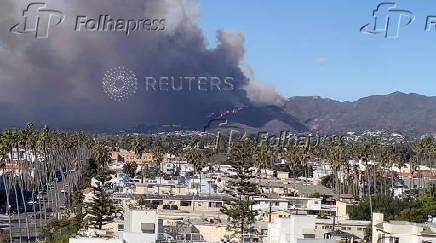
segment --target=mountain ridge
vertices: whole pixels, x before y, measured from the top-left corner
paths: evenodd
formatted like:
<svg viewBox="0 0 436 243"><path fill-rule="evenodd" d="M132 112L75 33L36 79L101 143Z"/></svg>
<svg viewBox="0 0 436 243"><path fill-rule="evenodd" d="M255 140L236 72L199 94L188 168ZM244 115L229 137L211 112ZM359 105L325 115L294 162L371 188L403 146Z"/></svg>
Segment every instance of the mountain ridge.
<svg viewBox="0 0 436 243"><path fill-rule="evenodd" d="M355 101L339 101L317 96L296 96L288 98L285 103L281 108L283 109L307 127L311 131L326 133L352 131L375 130L386 130L404 133L416 136L436 132L436 96L427 96L414 93L405 93L397 91L386 95L373 95L361 98Z"/></svg>

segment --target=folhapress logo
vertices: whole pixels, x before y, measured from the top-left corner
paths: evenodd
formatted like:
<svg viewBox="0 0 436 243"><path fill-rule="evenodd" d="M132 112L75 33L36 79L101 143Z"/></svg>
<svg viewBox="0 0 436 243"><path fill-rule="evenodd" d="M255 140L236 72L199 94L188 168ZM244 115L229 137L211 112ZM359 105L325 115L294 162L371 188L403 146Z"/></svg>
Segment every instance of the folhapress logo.
<svg viewBox="0 0 436 243"><path fill-rule="evenodd" d="M365 25L359 30L363 33L370 34L384 34L385 38L398 38L399 34L400 28L410 25L415 19L414 15L411 11L399 9L396 8L396 3L390 2L384 2L379 4L373 12L373 18L372 22Z"/></svg>
<svg viewBox="0 0 436 243"><path fill-rule="evenodd" d="M12 33L19 34L35 33L35 38L48 38L50 28L58 25L62 23L65 18L64 14L60 11L51 9L47 9L46 3L36 2L34 3L30 3L24 11L22 15L24 19L23 23L19 23L11 27L10 30Z"/></svg>
<svg viewBox="0 0 436 243"><path fill-rule="evenodd" d="M156 32L165 31L167 28L165 18L151 18L144 16L126 19L114 18L108 14L104 14L92 17L81 15L76 16L76 21L74 26L71 26L72 31L81 32L116 32L123 33L128 36L141 30L147 32ZM35 33L35 39L48 38L50 29L55 26L60 25L65 20L66 16L61 11L47 8L47 4L42 2L34 2L27 5L27 8L23 11L22 15L24 18L23 22L16 24L10 28L10 32L17 34Z"/></svg>

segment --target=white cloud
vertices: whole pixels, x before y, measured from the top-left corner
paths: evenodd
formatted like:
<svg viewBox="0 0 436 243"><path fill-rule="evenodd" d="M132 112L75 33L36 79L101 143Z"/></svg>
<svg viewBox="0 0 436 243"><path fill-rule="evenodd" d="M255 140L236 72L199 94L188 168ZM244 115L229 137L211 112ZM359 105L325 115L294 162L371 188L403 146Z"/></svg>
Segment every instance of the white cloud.
<svg viewBox="0 0 436 243"><path fill-rule="evenodd" d="M314 60L318 63L323 64L328 62L329 61L328 57L322 56L317 58Z"/></svg>

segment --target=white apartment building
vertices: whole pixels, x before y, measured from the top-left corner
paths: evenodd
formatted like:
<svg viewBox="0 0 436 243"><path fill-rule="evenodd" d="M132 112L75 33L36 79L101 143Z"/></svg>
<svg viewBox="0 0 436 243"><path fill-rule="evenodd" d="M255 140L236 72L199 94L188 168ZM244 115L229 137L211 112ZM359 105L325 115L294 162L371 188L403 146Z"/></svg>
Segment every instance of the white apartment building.
<svg viewBox="0 0 436 243"><path fill-rule="evenodd" d="M124 224L118 224L118 232L103 231L97 230L90 230L74 237L69 239L69 243L155 243L159 236L163 231L163 225L162 220L159 220L157 210L134 210L126 209L124 216Z"/></svg>
<svg viewBox="0 0 436 243"><path fill-rule="evenodd" d="M321 203L322 205L322 198L315 198L293 197L270 198L260 197L256 197L252 199L255 201L255 205L253 205L253 209L257 210L268 211L271 209L272 211L283 210L293 210L306 211L310 212L315 211L317 212L322 210Z"/></svg>
<svg viewBox="0 0 436 243"><path fill-rule="evenodd" d="M436 243L436 223L431 222L427 223L416 223L404 221L390 221L388 222L384 221L384 215L381 213L373 213L372 241L374 243Z"/></svg>
<svg viewBox="0 0 436 243"><path fill-rule="evenodd" d="M268 224L268 235L265 243L335 243L335 240L331 239L324 239L323 236L316 235L315 228L315 217L309 216L296 215L292 215L289 217L285 217L279 218L274 222Z"/></svg>
<svg viewBox="0 0 436 243"><path fill-rule="evenodd" d="M316 185L322 184L321 183L321 178L329 175L332 174L332 169L330 164L326 163L324 163L314 166L313 175L313 180Z"/></svg>

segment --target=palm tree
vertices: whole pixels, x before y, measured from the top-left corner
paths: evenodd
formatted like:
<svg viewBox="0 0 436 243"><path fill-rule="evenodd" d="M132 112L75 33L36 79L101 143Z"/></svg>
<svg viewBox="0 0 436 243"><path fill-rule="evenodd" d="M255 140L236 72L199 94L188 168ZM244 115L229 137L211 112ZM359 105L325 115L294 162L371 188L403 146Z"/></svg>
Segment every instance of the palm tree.
<svg viewBox="0 0 436 243"><path fill-rule="evenodd" d="M44 126L42 130L38 133L36 144L37 149L42 152L43 163L40 164L37 168L39 184L38 187L42 190L46 184L48 178L47 167L48 169L49 157L48 149L50 138L50 131L48 127ZM45 200L42 201L42 206L44 209L44 223L47 224L47 204L49 204L49 201L45 202ZM41 199L38 199L38 204L40 208L40 225L42 225Z"/></svg>
<svg viewBox="0 0 436 243"><path fill-rule="evenodd" d="M7 132L4 132L1 137L0 148L0 166L3 171L3 175L2 175L6 196L6 213L8 216L9 226L9 230L10 242L13 242L12 235L10 207L10 190L8 176L6 170L6 168L7 154L10 153L10 147L9 143L10 143L9 137Z"/></svg>
<svg viewBox="0 0 436 243"><path fill-rule="evenodd" d="M425 148L423 147L425 146L423 140L416 140L411 144L411 148L415 155L415 159L411 161L415 162L412 168L412 162L411 165L411 181L413 181L413 174L417 169L418 173L418 178L420 178L420 166L422 162L422 158L424 153ZM420 186L421 185L418 185L418 189ZM420 184L419 181L418 184Z"/></svg>
<svg viewBox="0 0 436 243"><path fill-rule="evenodd" d="M145 149L145 142L142 137L138 136L135 136L131 142L131 148L134 152L137 158L137 159L141 159L142 154ZM144 161L141 165L141 183L143 183L144 175L144 163L145 163ZM148 165L147 166L148 168Z"/></svg>
<svg viewBox="0 0 436 243"><path fill-rule="evenodd" d="M377 180L376 176L377 172L377 168L376 157L377 151L380 145L379 144L376 138L377 137L371 137L369 141L369 147L371 158L373 161L373 166L372 170L373 174L373 181L374 187L373 185L374 190L374 194L378 193L377 192Z"/></svg>
<svg viewBox="0 0 436 243"><path fill-rule="evenodd" d="M83 166L83 161L91 156L91 152L90 147L94 144L90 136L84 136L81 132L73 135L63 132L50 132L46 126L40 131L33 131L33 124L29 123L23 130L4 131L0 136L0 167L3 171L3 180L5 187L7 205L6 210L10 220L10 198L12 188L15 198L15 203L18 210L18 229L21 243L22 237L20 203L19 197L24 207L26 225L27 241L30 241L30 231L25 198L25 192L32 192L32 200L35 201L35 192L46 187L49 183L53 183L54 188L48 187L48 195L47 205L44 199L42 207L40 198L38 196L39 213L40 217L39 222L42 228L42 208L44 208L44 222L47 223L47 207L51 202L56 211L56 217L60 218L60 190L56 179L57 173L61 173L62 181L69 186L68 188L77 188L81 174L81 169ZM109 159L106 148L101 143L96 145L93 151L98 159L98 162L104 166ZM6 166L8 154L11 159L15 159L14 152L16 152L18 169L17 173L8 173ZM63 195L69 207L71 193ZM37 226L38 220L34 225L35 234L38 240ZM33 214L36 218L35 202L33 205ZM10 230L10 238L13 238L12 228Z"/></svg>
<svg viewBox="0 0 436 243"><path fill-rule="evenodd" d="M153 159L157 165L159 173L159 178L158 193L160 193L160 187L162 178L161 167L161 163L163 159L164 152L161 146L157 145L152 147L151 151L153 155Z"/></svg>
<svg viewBox="0 0 436 243"><path fill-rule="evenodd" d="M345 158L344 157L344 148L343 146L338 144L339 145L330 144L330 145L327 149L327 157L332 167L335 180L335 190L337 194L337 198L339 201L341 191L340 186L342 182L342 173L339 173L344 162L345 161L346 162Z"/></svg>
<svg viewBox="0 0 436 243"><path fill-rule="evenodd" d="M19 131L19 142L18 140L19 145L23 150L24 148L24 154L22 162L22 167L20 167L20 171L18 181L18 183L20 190L21 197L23 204L25 215L26 227L27 237L27 241L30 241L30 236L29 223L27 211L26 203L24 195L24 191L26 188L26 184L28 183L25 183L26 179L31 174L28 169L30 168L29 163L27 156L27 144L29 140L33 133L33 124L31 123L27 123L23 131Z"/></svg>
<svg viewBox="0 0 436 243"><path fill-rule="evenodd" d="M431 152L433 144L433 140L431 137L427 136L426 136L421 139L421 145L423 150L423 154L421 160L421 164L422 162L422 161L426 162L425 165L429 165L427 164L430 163ZM423 177L420 168L419 173L419 177L421 181L421 187L425 186L424 185Z"/></svg>
<svg viewBox="0 0 436 243"><path fill-rule="evenodd" d="M380 146L376 153L377 153L377 157L379 162L381 163L383 178L383 194L387 195L387 172L389 169L391 165L392 158L392 154L389 148L391 148L386 146L380 145Z"/></svg>
<svg viewBox="0 0 436 243"><path fill-rule="evenodd" d="M194 168L194 172L195 174L199 173L200 179L200 184L199 188L200 194L201 192L201 185L202 171L201 171L203 167L203 155L201 151L197 148L189 148L185 153L185 158L187 159L188 163L193 164Z"/></svg>
<svg viewBox="0 0 436 243"><path fill-rule="evenodd" d="M37 184L38 184L36 175L37 173L36 169L38 165L37 164L39 163L38 158L36 147L36 143L37 133L36 131L33 131L33 124L26 126L27 130L26 135L27 133L27 139L26 144L27 148L26 150L30 152L31 156L34 156L34 160L29 162L31 165L30 177L33 179L29 180L28 181L28 185L32 192L32 201L34 202L32 205L33 213L34 219L35 217L34 230L35 234L37 239L38 239L37 230L37 222L36 211L35 194L35 188L37 192ZM32 158L29 159L32 160Z"/></svg>
<svg viewBox="0 0 436 243"><path fill-rule="evenodd" d="M433 162L436 157L436 140L435 142L434 140L429 149L430 165L431 172L431 176L434 177L433 164ZM431 184L432 188L434 188L434 184L433 180L431 180ZM434 190L432 190L432 196L434 196Z"/></svg>
<svg viewBox="0 0 436 243"><path fill-rule="evenodd" d="M19 203L18 197L17 186L17 177L14 173L12 179L12 181L13 191L14 189L15 202L17 210L18 224L19 228L20 242L22 242L21 231L21 219ZM21 159L19 146L20 142L21 135L19 130L13 130L12 133L12 145L15 150L17 154L17 164L21 171L22 165L19 159ZM13 159L12 155L10 159Z"/></svg>
<svg viewBox="0 0 436 243"><path fill-rule="evenodd" d="M372 205L371 186L369 172L369 166L368 161L371 153L369 144L366 138L362 138L362 139L358 141L358 143L355 148L355 152L358 156L358 158L365 166L365 180L363 180L364 185L365 187L365 182L366 183L370 205L370 209L371 217L372 219Z"/></svg>
<svg viewBox="0 0 436 243"><path fill-rule="evenodd" d="M266 171L268 163L269 153L269 149L267 144L263 144L261 145L256 147L253 154L254 164L257 168L259 172L258 173L261 177L262 171L263 169L265 173L265 178L267 178L267 171Z"/></svg>
<svg viewBox="0 0 436 243"><path fill-rule="evenodd" d="M286 148L285 152L286 150L285 158L289 167L292 172L294 180L295 180L295 169L300 160L299 150L298 147L292 144L291 144Z"/></svg>
<svg viewBox="0 0 436 243"><path fill-rule="evenodd" d="M92 149L92 154L100 168L104 168L111 159L109 155L109 149L104 145L102 141L97 141L94 145Z"/></svg>

